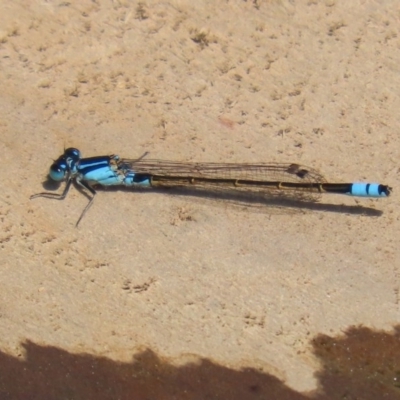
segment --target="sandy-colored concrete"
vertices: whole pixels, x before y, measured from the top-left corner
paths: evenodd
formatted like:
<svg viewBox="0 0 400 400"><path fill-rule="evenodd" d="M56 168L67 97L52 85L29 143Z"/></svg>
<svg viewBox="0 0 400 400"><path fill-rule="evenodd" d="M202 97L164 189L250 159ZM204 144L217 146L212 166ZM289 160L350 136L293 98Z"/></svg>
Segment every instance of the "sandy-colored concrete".
<svg viewBox="0 0 400 400"><path fill-rule="evenodd" d="M310 351L310 340L318 334L336 335L354 324L389 331L399 320L399 168L400 6L398 1L181 1L149 0L141 3L125 0L67 2L26 0L0 2L0 230L0 350L18 356L25 340L75 353L88 353L128 362L136 352L148 349L179 364L205 357L232 368L261 367L299 392L316 389L314 374L320 366ZM182 197L149 192L101 191L78 230L74 225L88 199L73 188L65 202L28 198L41 190L51 161L62 153L64 146L78 147L86 157L111 153L133 158L149 151L152 158L228 162L283 161L312 165L333 181L379 181L395 188L390 199L360 200L338 196L324 197L323 202L351 207L361 205L383 211L381 216L360 215L347 212L312 211L296 213L253 212Z"/></svg>

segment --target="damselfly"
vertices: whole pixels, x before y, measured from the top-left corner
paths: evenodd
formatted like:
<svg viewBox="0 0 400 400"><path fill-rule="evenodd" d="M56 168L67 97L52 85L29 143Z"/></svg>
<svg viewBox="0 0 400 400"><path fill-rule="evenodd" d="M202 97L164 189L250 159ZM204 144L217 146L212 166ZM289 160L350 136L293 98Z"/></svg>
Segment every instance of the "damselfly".
<svg viewBox="0 0 400 400"><path fill-rule="evenodd" d="M49 177L56 182L66 181L66 185L62 194L45 192L32 195L31 199L41 197L57 199L61 200L65 198L73 181L87 190L93 195L77 222L77 226L92 204L96 193L94 186L122 186L136 188L148 188L171 187L190 188L195 190L224 191L238 191L282 198L293 198L300 201L307 200L316 200L315 195L325 193L342 194L361 197L388 197L392 191L389 186L376 183L328 183L323 176L314 169L295 163L211 163L179 162L147 159L145 154L137 159L122 159L117 155L82 158L79 149L69 148L50 166Z"/></svg>

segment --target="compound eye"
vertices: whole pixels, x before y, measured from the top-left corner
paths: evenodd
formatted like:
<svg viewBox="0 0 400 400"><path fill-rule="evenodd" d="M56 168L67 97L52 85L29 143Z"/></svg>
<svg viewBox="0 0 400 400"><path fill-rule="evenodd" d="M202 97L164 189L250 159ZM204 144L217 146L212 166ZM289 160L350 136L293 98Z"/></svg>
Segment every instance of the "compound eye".
<svg viewBox="0 0 400 400"><path fill-rule="evenodd" d="M81 157L81 153L78 149L74 148L69 148L64 151L64 155L63 157L67 159L70 159L75 163L79 161Z"/></svg>
<svg viewBox="0 0 400 400"><path fill-rule="evenodd" d="M62 162L58 162L53 164L50 168L49 173L50 178L55 181L62 181L65 177L67 169L67 167L66 163Z"/></svg>

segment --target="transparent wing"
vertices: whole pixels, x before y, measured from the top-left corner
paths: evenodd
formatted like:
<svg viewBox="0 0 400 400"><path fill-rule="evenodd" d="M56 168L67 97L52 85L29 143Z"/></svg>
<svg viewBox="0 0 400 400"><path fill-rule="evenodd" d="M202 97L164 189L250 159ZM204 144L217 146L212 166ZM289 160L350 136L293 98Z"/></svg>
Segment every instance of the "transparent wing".
<svg viewBox="0 0 400 400"><path fill-rule="evenodd" d="M270 195L285 197L299 196L308 200L315 199L315 195L318 191L315 184L326 182L325 178L314 169L299 164L279 163L252 163L247 164L225 163L200 163L167 161L142 158L138 160L122 159L118 162L118 168L127 173L143 174L161 178L152 180L152 186L201 188L211 190L224 190L260 192ZM285 187L279 183L290 183L301 184L297 187ZM275 183L269 186L268 183Z"/></svg>

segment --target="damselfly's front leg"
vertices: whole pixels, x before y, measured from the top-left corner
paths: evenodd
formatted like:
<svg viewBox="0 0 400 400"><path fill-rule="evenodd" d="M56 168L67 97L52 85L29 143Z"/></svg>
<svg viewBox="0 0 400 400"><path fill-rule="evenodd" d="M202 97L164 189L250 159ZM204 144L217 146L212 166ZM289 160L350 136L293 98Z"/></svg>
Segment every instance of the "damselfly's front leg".
<svg viewBox="0 0 400 400"><path fill-rule="evenodd" d="M43 192L35 194L31 196L30 195L30 199L33 199L41 197L52 199L63 200L67 195L69 191L70 187L72 183L72 178L68 177L67 182L64 190L62 194L47 192Z"/></svg>

